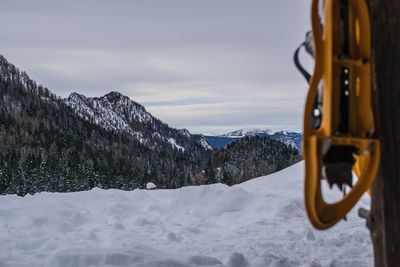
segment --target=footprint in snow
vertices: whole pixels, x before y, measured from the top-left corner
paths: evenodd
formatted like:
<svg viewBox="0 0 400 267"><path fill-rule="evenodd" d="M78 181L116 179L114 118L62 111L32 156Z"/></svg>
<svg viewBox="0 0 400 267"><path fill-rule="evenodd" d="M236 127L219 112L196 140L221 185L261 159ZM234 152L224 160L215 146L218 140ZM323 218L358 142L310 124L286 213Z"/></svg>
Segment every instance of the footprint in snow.
<svg viewBox="0 0 400 267"><path fill-rule="evenodd" d="M229 258L227 265L229 267L245 267L249 266L249 265L246 259L243 254L239 254L241 253L234 252Z"/></svg>
<svg viewBox="0 0 400 267"><path fill-rule="evenodd" d="M222 265L222 262L217 259L212 257L202 256L195 256L191 257L190 260L189 260L191 264L194 264L198 266L215 266Z"/></svg>
<svg viewBox="0 0 400 267"><path fill-rule="evenodd" d="M169 242L173 242L180 243L182 240L182 238L178 236L174 233L173 232L169 232L167 235L167 239Z"/></svg>
<svg viewBox="0 0 400 267"><path fill-rule="evenodd" d="M140 227L148 225L155 225L156 223L155 221L151 221L145 218L141 218L143 217L139 218L138 218L135 223L136 226L140 226Z"/></svg>
<svg viewBox="0 0 400 267"><path fill-rule="evenodd" d="M32 222L33 226L40 227L46 223L47 223L48 219L49 218L45 216L42 216L34 218Z"/></svg>

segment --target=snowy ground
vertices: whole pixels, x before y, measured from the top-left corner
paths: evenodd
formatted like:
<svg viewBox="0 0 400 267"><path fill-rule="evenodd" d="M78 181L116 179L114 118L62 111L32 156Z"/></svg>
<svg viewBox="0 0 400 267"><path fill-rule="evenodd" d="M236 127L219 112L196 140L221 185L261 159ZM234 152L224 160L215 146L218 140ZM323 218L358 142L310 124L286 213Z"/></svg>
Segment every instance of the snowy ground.
<svg viewBox="0 0 400 267"><path fill-rule="evenodd" d="M255 179L233 187L218 184L207 186L186 187L176 190L135 190L130 192L95 189L87 192L71 193L42 193L22 198L13 195L0 197L0 266L72 266L139 266L143 267L222 266L233 267L256 266L353 266L373 266L372 248L365 221L357 217L355 210L348 216L348 220L327 231L321 232L314 230L306 218L303 203L303 162L275 174ZM361 202L364 207L370 204L366 196Z"/></svg>

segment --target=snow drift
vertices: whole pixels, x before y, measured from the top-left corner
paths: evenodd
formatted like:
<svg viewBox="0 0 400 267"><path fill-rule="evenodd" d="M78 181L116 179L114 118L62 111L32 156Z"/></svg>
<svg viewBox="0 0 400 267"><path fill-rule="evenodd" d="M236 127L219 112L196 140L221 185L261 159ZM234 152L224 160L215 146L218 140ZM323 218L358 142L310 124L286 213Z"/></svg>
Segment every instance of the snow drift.
<svg viewBox="0 0 400 267"><path fill-rule="evenodd" d="M373 266L371 241L363 219L358 218L354 210L349 214L347 222L342 222L328 231L320 232L313 229L306 218L303 201L303 162L277 173L262 177L231 187L220 184L186 187L175 190L135 190L131 192L95 189L86 192L70 193L42 193L22 198L14 195L0 197L0 266L52 266L56 267L79 266L126 266L147 267L218 266L234 267L259 266ZM364 196L360 205L369 206L369 198Z"/></svg>

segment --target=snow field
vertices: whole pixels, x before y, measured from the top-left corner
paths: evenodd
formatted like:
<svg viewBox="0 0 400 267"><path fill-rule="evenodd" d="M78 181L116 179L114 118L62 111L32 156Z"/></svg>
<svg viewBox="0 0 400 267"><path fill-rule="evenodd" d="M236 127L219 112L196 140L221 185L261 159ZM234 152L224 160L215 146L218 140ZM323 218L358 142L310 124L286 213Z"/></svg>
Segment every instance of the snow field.
<svg viewBox="0 0 400 267"><path fill-rule="evenodd" d="M354 210L349 214L347 222L342 222L328 231L319 232L313 229L305 214L303 200L303 162L277 173L254 179L239 185L230 187L220 184L186 187L175 190L135 190L131 192L95 189L86 192L68 193L42 193L22 198L14 195L0 197L0 266L14 267L25 266L77 267L82 266L188 267L209 266L221 267L270 266L280 267L297 266L352 266L373 266L371 241L364 220L359 218ZM369 197L364 197L359 204L365 207L369 205Z"/></svg>

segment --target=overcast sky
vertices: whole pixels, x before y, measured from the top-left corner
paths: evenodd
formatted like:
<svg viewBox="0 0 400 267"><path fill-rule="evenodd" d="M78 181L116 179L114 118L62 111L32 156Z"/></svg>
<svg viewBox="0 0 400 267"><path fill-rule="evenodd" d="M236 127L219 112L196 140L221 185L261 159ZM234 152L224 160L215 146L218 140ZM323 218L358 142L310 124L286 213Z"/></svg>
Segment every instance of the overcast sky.
<svg viewBox="0 0 400 267"><path fill-rule="evenodd" d="M37 82L46 86L55 93L64 97L75 91L90 96L100 96L112 91L119 91L145 106L148 111L173 127L189 129L192 133L222 133L240 128L269 128L301 131L303 106L307 88L306 84L292 63L293 50L303 41L305 33L309 28L309 0L142 0L118 1L92 0L36 1L0 0L0 51L8 60L27 72Z"/></svg>

